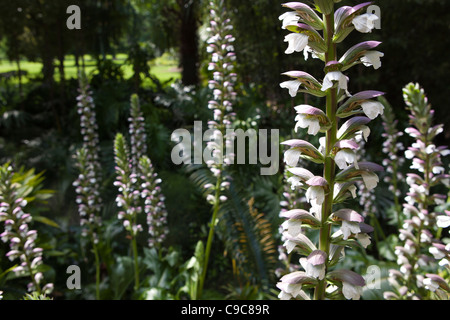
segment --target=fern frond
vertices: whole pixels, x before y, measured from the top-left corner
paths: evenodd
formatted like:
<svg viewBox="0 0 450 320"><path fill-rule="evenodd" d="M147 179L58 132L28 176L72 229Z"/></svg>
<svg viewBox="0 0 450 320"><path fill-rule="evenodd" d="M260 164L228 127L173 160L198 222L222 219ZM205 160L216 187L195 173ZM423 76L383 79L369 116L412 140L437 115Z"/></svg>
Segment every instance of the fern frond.
<svg viewBox="0 0 450 320"><path fill-rule="evenodd" d="M275 260L276 249L275 242L272 236L272 228L269 222L265 219L264 215L253 209L253 200L247 201L248 197L244 191L231 184L227 196L229 200L222 204L219 211L221 224L220 229L221 235L229 252L231 252L233 258L236 262L236 269L240 275L254 282L260 281L262 285L267 285L271 279L276 261Z"/></svg>

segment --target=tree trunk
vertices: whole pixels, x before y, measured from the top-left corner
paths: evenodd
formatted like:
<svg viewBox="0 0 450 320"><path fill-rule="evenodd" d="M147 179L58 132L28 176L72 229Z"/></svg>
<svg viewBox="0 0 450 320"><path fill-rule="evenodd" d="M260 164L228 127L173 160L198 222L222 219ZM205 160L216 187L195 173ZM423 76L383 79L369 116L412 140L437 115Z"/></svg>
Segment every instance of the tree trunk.
<svg viewBox="0 0 450 320"><path fill-rule="evenodd" d="M199 63L198 46L198 37L197 33L198 29L197 16L197 6L195 1L185 0L181 0L180 11L181 20L180 27L180 62L182 70L182 81L184 85L198 85L199 83L198 67Z"/></svg>

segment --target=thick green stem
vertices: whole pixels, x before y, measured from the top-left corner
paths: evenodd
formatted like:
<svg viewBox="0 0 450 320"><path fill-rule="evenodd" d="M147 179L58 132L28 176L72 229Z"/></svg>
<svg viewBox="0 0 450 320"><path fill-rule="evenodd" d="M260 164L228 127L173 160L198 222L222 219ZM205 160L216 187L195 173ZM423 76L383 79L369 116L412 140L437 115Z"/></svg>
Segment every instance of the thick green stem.
<svg viewBox="0 0 450 320"><path fill-rule="evenodd" d="M328 91L326 98L326 113L332 125L326 134L326 147L325 145L326 154L324 166L324 177L327 181L328 185L328 192L325 196L324 202L322 206L321 218L322 226L320 230L319 249L329 255L330 249L330 243L331 225L327 222L332 212L333 207L335 171L335 163L331 156L332 150L337 140L337 119L336 115L337 105L337 89L333 88ZM325 26L324 31L324 40L327 42L326 63L336 60L336 46L332 40L334 32L334 14L332 13L328 15L324 15ZM325 292L327 285L327 280L326 279L320 280L314 291L314 300L321 300L325 299Z"/></svg>
<svg viewBox="0 0 450 320"><path fill-rule="evenodd" d="M198 290L198 298L201 298L203 292L204 282L206 277L209 259L213 241L216 222L219 209L220 197L220 188L222 181L222 176L219 174L216 185L215 197L212 216L210 226L206 247L205 251L203 268L199 283Z"/></svg>
<svg viewBox="0 0 450 320"><path fill-rule="evenodd" d="M134 259L135 279L134 291L139 289L140 280L139 279L139 273L138 254L137 245L136 236L133 236L132 241L132 247Z"/></svg>

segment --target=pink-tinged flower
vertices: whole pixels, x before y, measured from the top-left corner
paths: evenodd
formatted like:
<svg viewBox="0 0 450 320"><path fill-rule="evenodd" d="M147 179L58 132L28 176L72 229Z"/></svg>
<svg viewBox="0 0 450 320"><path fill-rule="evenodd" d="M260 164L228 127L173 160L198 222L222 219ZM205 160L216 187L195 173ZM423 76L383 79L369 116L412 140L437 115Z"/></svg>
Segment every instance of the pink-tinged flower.
<svg viewBox="0 0 450 320"><path fill-rule="evenodd" d="M291 147L291 148L287 150L284 154L284 160L286 164L292 167L296 166L301 155L307 156L315 161L323 161L323 156L312 144L308 142L303 140L294 139L282 142L283 145L287 145Z"/></svg>
<svg viewBox="0 0 450 320"><path fill-rule="evenodd" d="M297 122L295 128L296 133L298 128L299 127L304 128L308 128L308 134L312 135L316 135L322 128L322 126L327 127L329 124L329 120L326 115L323 111L317 108L313 107L309 105L300 105L293 108L297 111L297 115L295 119Z"/></svg>
<svg viewBox="0 0 450 320"><path fill-rule="evenodd" d="M280 217L289 219L282 224L283 230L286 230L288 234L294 237L298 236L301 232L301 225L305 224L310 227L315 227L320 226L321 222L313 215L309 212L305 210L299 209L294 209L280 213Z"/></svg>
<svg viewBox="0 0 450 320"><path fill-rule="evenodd" d="M375 22L379 19L377 15L373 14L366 13L361 15L357 16L352 20L352 23L357 31L364 33L369 33L373 30L375 26Z"/></svg>
<svg viewBox="0 0 450 320"><path fill-rule="evenodd" d="M305 272L297 271L298 272L293 272L282 277L276 285L281 291L278 297L283 300L288 300L299 297L304 299L306 296L301 287L306 284L314 284L317 282L315 278L308 276Z"/></svg>
<svg viewBox="0 0 450 320"><path fill-rule="evenodd" d="M308 134L312 135L316 135L320 130L320 122L318 118L312 115L312 110L316 108L314 108L308 105L300 105L295 107L295 109L298 113L295 119L297 123L295 127L295 131L297 132L298 127L304 128L308 128Z"/></svg>
<svg viewBox="0 0 450 320"><path fill-rule="evenodd" d="M306 258L300 258L300 262L302 266L306 271L306 275L320 280L323 280L325 276L326 270L325 262L327 257L326 253L320 250L315 250Z"/></svg>
<svg viewBox="0 0 450 320"><path fill-rule="evenodd" d="M353 210L349 209L341 209L332 214L333 216L342 221L341 227L341 231L343 235L343 239L346 240L352 235L358 234L362 232L360 224L364 222L364 218L360 214Z"/></svg>
<svg viewBox="0 0 450 320"><path fill-rule="evenodd" d="M309 202L314 206L321 206L324 201L325 197L325 190L328 186L327 182L323 177L319 176L315 176L311 178L305 183L309 186L309 187L306 192L306 197L308 201Z"/></svg>
<svg viewBox="0 0 450 320"><path fill-rule="evenodd" d="M339 62L343 64L343 72L349 68L358 63L358 59L366 66L374 66L377 70L381 65L380 58L385 55L380 52L372 50L381 44L381 42L375 41L366 41L353 46L344 53L344 55L340 58Z"/></svg>
<svg viewBox="0 0 450 320"><path fill-rule="evenodd" d="M439 276L435 274L426 274L426 278L422 281L427 289L434 292L439 289L442 289L448 292L450 292L450 288L446 281L440 276Z"/></svg>
<svg viewBox="0 0 450 320"><path fill-rule="evenodd" d="M338 280L338 281L342 282L342 292L345 298L348 299L359 300L362 294L362 290L365 285L365 281L363 277L353 271L340 269L342 270L337 270L329 272L328 276L332 279Z"/></svg>
<svg viewBox="0 0 450 320"><path fill-rule="evenodd" d="M291 77L295 80L286 81L280 84L280 87L289 89L289 94L293 97L295 97L300 88L301 85L303 85L302 91L312 94L316 96L322 96L326 95L321 91L322 86L320 82L311 75L307 73L302 71L298 71L294 70L295 71L288 71L281 74Z"/></svg>

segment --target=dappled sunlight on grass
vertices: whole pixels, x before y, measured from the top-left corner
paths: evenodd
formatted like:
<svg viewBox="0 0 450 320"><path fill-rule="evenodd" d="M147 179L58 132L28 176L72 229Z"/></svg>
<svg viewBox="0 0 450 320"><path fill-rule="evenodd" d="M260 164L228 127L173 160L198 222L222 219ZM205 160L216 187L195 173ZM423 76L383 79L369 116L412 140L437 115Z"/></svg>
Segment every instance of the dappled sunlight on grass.
<svg viewBox="0 0 450 320"><path fill-rule="evenodd" d="M150 73L163 82L180 78L180 72L177 65L177 61L168 55L164 55L150 62L149 65L151 66ZM30 78L40 77L42 70L42 62L22 61L20 63L20 67L22 71L26 72L26 75L22 77L22 83L24 84L28 83ZM108 54L105 58L113 60L114 63L121 66L125 79L131 78L133 74L133 68L131 64L127 63L127 54L118 54L114 57ZM64 64L65 79L77 78L77 67L75 61L75 57L71 55L67 55ZM2 58L0 61L0 74L3 74L17 71L17 66L15 62L11 62ZM96 73L96 62L94 58L88 55L86 55L84 59L85 70L87 74ZM58 67L59 61L55 60L55 80L60 81L60 76ZM13 83L17 83L19 78L15 77L14 76ZM78 63L82 65L81 58Z"/></svg>

